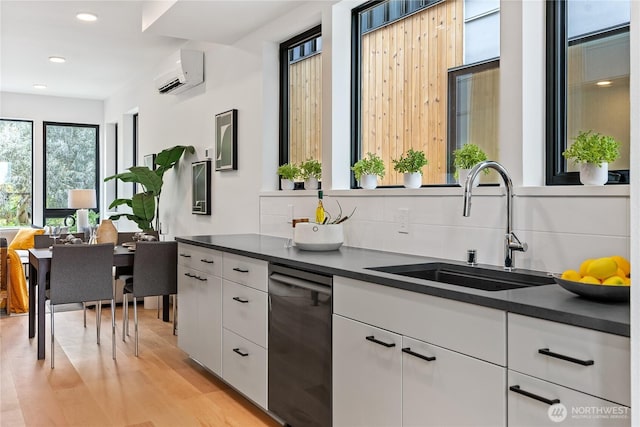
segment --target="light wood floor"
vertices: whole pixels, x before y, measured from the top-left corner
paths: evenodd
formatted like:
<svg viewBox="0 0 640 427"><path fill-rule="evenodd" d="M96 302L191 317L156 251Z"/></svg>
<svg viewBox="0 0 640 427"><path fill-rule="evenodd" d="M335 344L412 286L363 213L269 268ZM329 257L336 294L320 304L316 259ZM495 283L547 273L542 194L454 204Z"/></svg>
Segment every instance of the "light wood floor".
<svg viewBox="0 0 640 427"><path fill-rule="evenodd" d="M47 318L46 359L38 361L36 357L36 340L28 340L28 317L23 315L0 318L0 427L32 426L233 426L242 427L263 426L276 427L277 423L222 382L189 359L177 346L177 337L172 335L172 325L156 318L156 310L140 310L140 358L134 357L133 322L130 331L132 337L123 343L121 337L122 318L121 307L116 312L117 361L113 361L111 355L111 319L109 306L103 308L101 345L96 345L95 311L89 310L86 330L82 325L82 311L56 313L55 370L50 368L49 314Z"/></svg>

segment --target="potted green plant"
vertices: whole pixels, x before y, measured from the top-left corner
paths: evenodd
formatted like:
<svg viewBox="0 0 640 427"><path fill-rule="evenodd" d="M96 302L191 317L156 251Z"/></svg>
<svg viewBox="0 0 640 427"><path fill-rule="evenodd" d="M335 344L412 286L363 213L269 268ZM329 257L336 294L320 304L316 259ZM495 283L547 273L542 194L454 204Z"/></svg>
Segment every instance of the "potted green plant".
<svg viewBox="0 0 640 427"><path fill-rule="evenodd" d="M124 182L131 182L140 184L144 191L136 194L131 198L117 198L110 204L109 209L122 205L128 205L132 213L110 215L110 220L117 220L123 216L136 223L142 231L157 230L159 225L159 205L164 173L176 165L185 152L192 154L196 152L194 146L186 146L179 145L163 150L155 156L155 169L153 170L146 166L132 166L125 172L107 177L104 181L118 179Z"/></svg>
<svg viewBox="0 0 640 427"><path fill-rule="evenodd" d="M466 143L459 149L453 151L453 164L456 169L453 176L458 180L459 185L463 186L470 170L474 166L478 163L487 160L487 155L480 147L472 143ZM478 186L480 180L476 179L473 184L473 186ZM489 172L489 169L485 169L485 174Z"/></svg>
<svg viewBox="0 0 640 427"><path fill-rule="evenodd" d="M419 188L422 184L422 168L429 163L424 152L422 151L416 151L411 148L403 155L401 155L399 159L393 159L394 170L405 175L403 175L404 186L407 188Z"/></svg>
<svg viewBox="0 0 640 427"><path fill-rule="evenodd" d="M361 187L365 189L373 189L377 187L377 177L384 177L385 173L385 165L381 158L375 154L368 152L367 156L357 161L351 168L354 173L356 180L359 181Z"/></svg>
<svg viewBox="0 0 640 427"><path fill-rule="evenodd" d="M580 131L574 142L562 153L565 158L579 165L580 171L580 180L583 185L604 185L608 180L608 164L616 160L620 155L619 147L620 143L616 141L613 137L590 131Z"/></svg>
<svg viewBox="0 0 640 427"><path fill-rule="evenodd" d="M308 159L300 165L300 175L304 181L304 189L318 189L318 182L321 178L322 172L321 164L318 160L312 159Z"/></svg>
<svg viewBox="0 0 640 427"><path fill-rule="evenodd" d="M286 163L278 167L277 173L280 177L281 187L282 190L293 190L295 185L294 181L300 174L300 168L296 164L292 163Z"/></svg>

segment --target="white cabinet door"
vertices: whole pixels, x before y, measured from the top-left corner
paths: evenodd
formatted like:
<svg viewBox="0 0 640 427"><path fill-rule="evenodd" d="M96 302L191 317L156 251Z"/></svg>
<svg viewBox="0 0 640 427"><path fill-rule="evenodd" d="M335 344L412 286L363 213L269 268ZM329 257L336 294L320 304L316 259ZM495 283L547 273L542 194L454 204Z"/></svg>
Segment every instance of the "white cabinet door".
<svg viewBox="0 0 640 427"><path fill-rule="evenodd" d="M495 427L504 426L506 422L506 404L504 394L506 382L506 369L462 354L406 337L402 337L402 366L403 426L412 427L443 426L490 426Z"/></svg>
<svg viewBox="0 0 640 427"><path fill-rule="evenodd" d="M178 347L195 359L198 352L198 315L197 311L198 301L198 295L197 293L198 283L193 277L194 271L182 265L178 265L178 313L179 317L178 322Z"/></svg>
<svg viewBox="0 0 640 427"><path fill-rule="evenodd" d="M202 364L213 372L219 375L222 373L222 278L215 276L207 276L207 280L200 283L198 311L199 333L198 338L200 341L200 356L198 359Z"/></svg>
<svg viewBox="0 0 640 427"><path fill-rule="evenodd" d="M208 276L201 272L178 265L178 346L190 356L215 373L220 375L221 371L222 323L222 278L214 276Z"/></svg>
<svg viewBox="0 0 640 427"><path fill-rule="evenodd" d="M333 314L333 427L354 427L397 426L401 425L402 409L402 369L401 336L396 334Z"/></svg>
<svg viewBox="0 0 640 427"><path fill-rule="evenodd" d="M267 348L267 293L255 289L251 287L232 282L227 280L223 280L223 326L263 347Z"/></svg>
<svg viewBox="0 0 640 427"><path fill-rule="evenodd" d="M626 407L535 378L515 372L509 371L508 376L508 423L509 427L532 426L538 427L547 426L574 426L578 427L615 426L630 426L630 409Z"/></svg>

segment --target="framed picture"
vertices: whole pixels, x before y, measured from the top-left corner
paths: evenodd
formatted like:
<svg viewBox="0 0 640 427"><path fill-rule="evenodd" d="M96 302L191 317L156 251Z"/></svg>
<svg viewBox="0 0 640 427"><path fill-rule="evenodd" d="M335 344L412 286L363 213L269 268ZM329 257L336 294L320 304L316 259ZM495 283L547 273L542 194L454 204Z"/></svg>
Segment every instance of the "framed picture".
<svg viewBox="0 0 640 427"><path fill-rule="evenodd" d="M216 171L233 170L237 170L237 110L233 109L226 112L215 115L216 149L215 165Z"/></svg>
<svg viewBox="0 0 640 427"><path fill-rule="evenodd" d="M192 214L205 215L211 215L211 160L206 160L192 163Z"/></svg>
<svg viewBox="0 0 640 427"><path fill-rule="evenodd" d="M147 166L150 170L154 170L156 169L155 160L156 155L154 154L148 154L150 155L145 155L143 159L144 161L144 166Z"/></svg>

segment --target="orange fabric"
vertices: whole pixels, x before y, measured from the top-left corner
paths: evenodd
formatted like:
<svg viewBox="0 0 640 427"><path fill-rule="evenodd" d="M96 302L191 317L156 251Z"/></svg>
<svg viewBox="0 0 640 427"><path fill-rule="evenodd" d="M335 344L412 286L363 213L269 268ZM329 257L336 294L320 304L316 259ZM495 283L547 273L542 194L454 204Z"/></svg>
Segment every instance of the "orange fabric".
<svg viewBox="0 0 640 427"><path fill-rule="evenodd" d="M21 250L25 250L29 249L34 248L34 235L39 235L44 234L44 229L21 228L16 235L9 245L9 249Z"/></svg>
<svg viewBox="0 0 640 427"><path fill-rule="evenodd" d="M27 313L29 307L27 285L23 267L19 256L15 250L10 248L8 252L9 263L10 267L9 272L11 287L8 291L12 294L10 298L11 304L10 311L14 313Z"/></svg>

